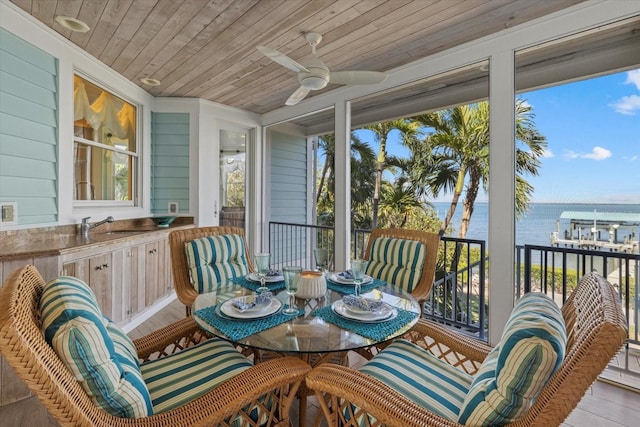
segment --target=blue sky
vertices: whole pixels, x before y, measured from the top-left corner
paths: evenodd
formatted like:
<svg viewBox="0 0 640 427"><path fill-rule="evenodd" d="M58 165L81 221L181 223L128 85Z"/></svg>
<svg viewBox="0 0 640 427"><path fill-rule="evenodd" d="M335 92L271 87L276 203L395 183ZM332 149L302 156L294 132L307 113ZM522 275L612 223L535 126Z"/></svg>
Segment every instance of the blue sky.
<svg viewBox="0 0 640 427"><path fill-rule="evenodd" d="M537 128L547 137L548 151L542 162L540 176L527 178L535 188L532 202L579 203L629 203L640 204L640 69L520 94L533 108ZM390 154L408 156L408 151L396 142L389 142L388 149ZM480 195L477 201L485 201L486 197ZM371 143L375 151L378 145ZM448 200L446 196L438 201Z"/></svg>
<svg viewBox="0 0 640 427"><path fill-rule="evenodd" d="M640 69L521 94L534 107L536 127L547 137L549 151L543 160L540 176L528 180L535 186L534 202L604 203L631 203L640 204Z"/></svg>

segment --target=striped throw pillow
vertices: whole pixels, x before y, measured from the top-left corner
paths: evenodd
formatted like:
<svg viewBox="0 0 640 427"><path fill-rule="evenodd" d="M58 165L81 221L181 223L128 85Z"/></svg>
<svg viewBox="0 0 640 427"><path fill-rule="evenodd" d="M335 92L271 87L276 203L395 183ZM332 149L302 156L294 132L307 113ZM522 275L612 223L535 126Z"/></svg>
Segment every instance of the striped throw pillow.
<svg viewBox="0 0 640 427"><path fill-rule="evenodd" d="M181 406L201 396L225 381L230 379L252 366L251 362L234 348L229 342L219 339L212 339L163 358L143 363L140 367L144 379L148 387L154 407L154 413L162 413Z"/></svg>
<svg viewBox="0 0 640 427"><path fill-rule="evenodd" d="M248 274L248 265L245 254L245 247L243 238L238 235L217 235L192 240L185 244L186 256L192 285L199 294L212 292L221 284L230 279L243 276Z"/></svg>
<svg viewBox="0 0 640 427"><path fill-rule="evenodd" d="M366 273L371 276L388 282L411 292L420 280L426 255L426 247L420 242L411 240L391 238L376 238L372 245L369 262Z"/></svg>
<svg viewBox="0 0 640 427"><path fill-rule="evenodd" d="M134 418L147 416L153 413L151 399L138 367L137 353L133 344L123 331L101 313L94 294L85 283L75 277L59 277L45 286L40 303L42 315L42 327L45 338L96 405L114 416L126 418Z"/></svg>
<svg viewBox="0 0 640 427"><path fill-rule="evenodd" d="M561 311L555 302L542 293L528 293L517 302L505 327L499 345L490 352L476 375L459 413L458 422L470 426L502 425L515 421L524 415L534 403L541 390L560 365L564 357L567 338L565 324Z"/></svg>
<svg viewBox="0 0 640 427"><path fill-rule="evenodd" d="M358 370L375 378L388 385L401 394L417 404L445 418L454 421L467 394L473 378L464 372L439 359L420 347L408 341L400 339L394 342ZM370 425L365 423L358 423L362 425Z"/></svg>

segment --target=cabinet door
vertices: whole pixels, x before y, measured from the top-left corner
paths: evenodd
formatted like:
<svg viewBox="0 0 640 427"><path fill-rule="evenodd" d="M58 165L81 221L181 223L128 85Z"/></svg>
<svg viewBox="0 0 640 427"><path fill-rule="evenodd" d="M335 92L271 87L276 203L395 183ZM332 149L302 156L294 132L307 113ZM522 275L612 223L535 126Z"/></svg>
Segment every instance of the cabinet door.
<svg viewBox="0 0 640 427"><path fill-rule="evenodd" d="M112 280L113 276L112 253L107 253L63 264L63 270L64 274L76 277L84 281L92 290L96 296L97 301L102 312L106 316L113 318L113 306L112 301L113 297ZM112 319L116 321L120 320Z"/></svg>
<svg viewBox="0 0 640 427"><path fill-rule="evenodd" d="M168 296L173 290L173 283L172 266L170 250L168 239L159 240L158 245L159 257L160 261L158 283L162 290L162 296Z"/></svg>
<svg viewBox="0 0 640 427"><path fill-rule="evenodd" d="M145 279L146 273L145 268L146 246L145 244L138 244L140 245L135 245L130 248L129 259L130 300L130 311L129 316L132 317L144 310L146 306L146 292Z"/></svg>
<svg viewBox="0 0 640 427"><path fill-rule="evenodd" d="M88 284L95 294L98 302L102 310L103 314L109 317L113 317L112 290L112 271L113 267L111 253L101 255L89 258L89 280Z"/></svg>
<svg viewBox="0 0 640 427"><path fill-rule="evenodd" d="M162 295L162 286L159 282L160 260L159 246L160 246L159 240L145 244L145 249L145 302L147 306L154 304Z"/></svg>

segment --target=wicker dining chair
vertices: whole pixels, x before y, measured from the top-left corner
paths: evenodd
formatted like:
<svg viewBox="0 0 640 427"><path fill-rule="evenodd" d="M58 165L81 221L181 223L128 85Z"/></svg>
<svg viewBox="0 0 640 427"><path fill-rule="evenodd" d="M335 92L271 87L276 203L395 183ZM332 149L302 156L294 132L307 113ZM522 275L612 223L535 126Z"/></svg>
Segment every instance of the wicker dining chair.
<svg viewBox="0 0 640 427"><path fill-rule="evenodd" d="M563 358L555 359L559 366L546 382L541 383L541 389L532 405L523 411L518 418L502 425L517 426L559 426L577 405L588 389L625 342L627 335L625 316L614 289L605 279L593 273L586 274L564 304L558 316L563 318L566 326L566 345ZM380 426L461 426L456 419L445 418L410 399L407 393L403 394L394 389L394 383L381 381L373 376L348 367L326 364L313 369L306 377L306 385L315 391L328 425L353 426L365 425ZM481 382L490 370L483 369L482 362L493 349L485 344L439 324L422 319L405 337L429 352L425 358L436 359L432 365L447 365L446 370L452 370L461 375L475 375L480 368L480 373L475 380ZM389 348L368 363L379 364L378 369L385 369L384 356ZM445 395L445 388L439 388L436 397ZM389 371L402 368L395 366L388 366ZM518 376L527 371L514 371Z"/></svg>
<svg viewBox="0 0 640 427"><path fill-rule="evenodd" d="M364 258L370 260L372 255L372 250L375 240L383 238L399 239L419 242L423 244L425 248L424 262L420 271L420 277L410 293L421 303L428 297L433 284L440 239L438 234L417 230L390 228L384 229L382 228L372 229L367 245ZM404 284L398 283L394 283L394 285L402 286ZM370 266L367 270L368 274L370 273ZM385 277L376 277L380 279L385 279Z"/></svg>
<svg viewBox="0 0 640 427"><path fill-rule="evenodd" d="M41 329L40 299L46 284L34 266L26 266L14 272L5 282L0 291L0 352L7 362L57 421L64 426L146 426L150 427L169 426L229 426L240 418L243 426L272 425L289 425L289 409L299 386L310 369L308 365L296 358L280 358L249 367L200 396L175 408L153 415L136 418L123 418L112 415L97 406L51 346L47 343ZM189 353L194 346L199 343L198 350L214 340L207 340L191 318L186 318L144 337L133 341L141 361L153 364ZM252 421L252 410L254 418L257 406L260 412L260 423Z"/></svg>
<svg viewBox="0 0 640 427"><path fill-rule="evenodd" d="M204 227L176 230L172 231L169 235L169 241L175 290L178 298L185 305L187 317L191 312L191 307L196 298L198 293L191 281L185 247L185 244L193 240L211 236L232 235L240 236L244 243L245 247L245 255L248 271L249 273L254 271L252 260L246 242L244 229L239 227L225 226L212 226L208 227Z"/></svg>

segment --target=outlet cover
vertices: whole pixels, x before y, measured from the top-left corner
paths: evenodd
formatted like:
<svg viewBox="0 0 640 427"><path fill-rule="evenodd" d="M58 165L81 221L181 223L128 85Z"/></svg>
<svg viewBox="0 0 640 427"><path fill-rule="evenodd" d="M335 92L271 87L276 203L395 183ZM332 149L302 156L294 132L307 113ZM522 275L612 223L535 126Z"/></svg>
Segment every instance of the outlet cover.
<svg viewBox="0 0 640 427"><path fill-rule="evenodd" d="M17 224L17 202L0 202L0 225L4 226L13 225Z"/></svg>

